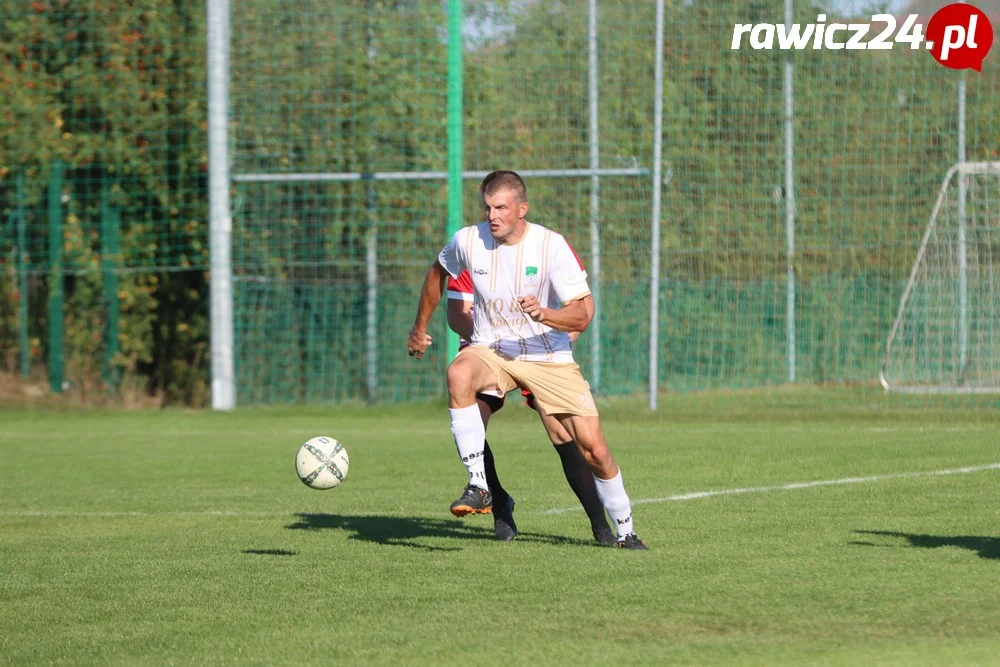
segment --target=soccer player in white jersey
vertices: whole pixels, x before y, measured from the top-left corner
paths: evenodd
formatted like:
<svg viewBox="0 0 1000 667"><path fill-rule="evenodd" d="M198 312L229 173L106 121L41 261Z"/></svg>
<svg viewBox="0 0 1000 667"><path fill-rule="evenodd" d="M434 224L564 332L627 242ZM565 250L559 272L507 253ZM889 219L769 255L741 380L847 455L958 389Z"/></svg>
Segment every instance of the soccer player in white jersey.
<svg viewBox="0 0 1000 667"><path fill-rule="evenodd" d="M532 393L522 390L528 406L537 411L554 449L558 453L565 477L588 517L594 539L600 544L610 546L615 544L616 538L607 522L605 511L597 491L593 475L572 438L557 419L538 409ZM517 534L517 527L513 515L515 501L501 483L489 441L484 440L484 457L485 475L492 498L495 537L503 542L513 540ZM468 346L474 328L472 315L474 288L468 271L464 271L457 279L449 276L447 287L447 311L449 327L461 336L460 350ZM485 428L490 418L504 406L505 398L494 388L475 395ZM580 332L571 332L570 336L573 343ZM578 264L584 267L574 251Z"/></svg>
<svg viewBox="0 0 1000 667"><path fill-rule="evenodd" d="M630 501L623 484L621 473L605 441L593 397L573 357L568 332L585 330L594 315L594 304L585 276L563 236L525 219L529 208L523 180L513 171L494 171L487 175L480 187L486 222L458 230L441 252L425 277L414 325L407 339L408 353L420 359L432 341L425 328L444 293L448 276L456 277L468 269L474 285L474 327L471 344L457 355L447 370L451 427L461 459L468 469L469 481L460 498L452 504L452 514L492 511L492 498L485 475L484 458L485 429L476 400L476 393L496 386L503 394L518 387L529 390L543 411L557 418L578 446L593 475L601 501L615 525L618 547L637 550L648 548L634 533Z"/></svg>

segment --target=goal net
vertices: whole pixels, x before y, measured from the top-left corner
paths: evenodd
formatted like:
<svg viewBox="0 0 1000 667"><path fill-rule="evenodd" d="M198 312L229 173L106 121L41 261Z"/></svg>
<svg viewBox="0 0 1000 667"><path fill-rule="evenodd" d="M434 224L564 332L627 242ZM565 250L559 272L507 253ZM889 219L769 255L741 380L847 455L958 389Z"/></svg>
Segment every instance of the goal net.
<svg viewBox="0 0 1000 667"><path fill-rule="evenodd" d="M951 167L944 178L899 304L898 311L887 340L880 378L885 389L912 392L941 393L956 392L981 393L1000 392L1000 162L962 162Z"/></svg>

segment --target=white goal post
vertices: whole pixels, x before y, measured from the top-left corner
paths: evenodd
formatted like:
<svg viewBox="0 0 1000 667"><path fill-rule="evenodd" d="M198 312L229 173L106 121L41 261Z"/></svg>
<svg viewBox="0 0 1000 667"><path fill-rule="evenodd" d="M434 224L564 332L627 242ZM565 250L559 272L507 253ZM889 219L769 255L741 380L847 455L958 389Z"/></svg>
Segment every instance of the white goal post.
<svg viewBox="0 0 1000 667"><path fill-rule="evenodd" d="M945 175L903 293L886 343L880 371L880 381L885 390L915 393L1000 393L1000 162L961 162L952 166Z"/></svg>

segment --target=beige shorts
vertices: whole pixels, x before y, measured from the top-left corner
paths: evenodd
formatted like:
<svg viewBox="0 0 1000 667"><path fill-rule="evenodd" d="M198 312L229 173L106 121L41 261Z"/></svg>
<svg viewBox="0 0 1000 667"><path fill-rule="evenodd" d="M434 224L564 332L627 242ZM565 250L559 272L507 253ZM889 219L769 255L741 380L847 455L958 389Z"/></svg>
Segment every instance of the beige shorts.
<svg viewBox="0 0 1000 667"><path fill-rule="evenodd" d="M456 358L471 354L484 362L496 376L497 386L503 394L520 387L533 393L538 404L549 415L567 414L585 416L597 416L598 412L589 386L575 362L559 363L513 360L485 346L471 346L461 351Z"/></svg>

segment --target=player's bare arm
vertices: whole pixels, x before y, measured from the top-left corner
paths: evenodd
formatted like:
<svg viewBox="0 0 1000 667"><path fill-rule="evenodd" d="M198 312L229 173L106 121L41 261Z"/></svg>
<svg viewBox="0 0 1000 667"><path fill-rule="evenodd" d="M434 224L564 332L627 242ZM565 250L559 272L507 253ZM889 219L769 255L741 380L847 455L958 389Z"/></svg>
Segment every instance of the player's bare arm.
<svg viewBox="0 0 1000 667"><path fill-rule="evenodd" d="M566 304L559 309L543 308L534 295L530 295L518 298L519 305L525 313L533 320L558 330L566 332L583 332L594 317L594 302L591 295L587 294Z"/></svg>
<svg viewBox="0 0 1000 667"><path fill-rule="evenodd" d="M473 302L459 299L449 299L447 305L447 319L449 327L462 338L467 341L471 340L474 328L474 321L472 316Z"/></svg>
<svg viewBox="0 0 1000 667"><path fill-rule="evenodd" d="M430 318L445 292L448 274L438 261L435 261L428 271L422 289L415 322L407 338L407 346L409 355L421 358L432 343L432 338L426 331Z"/></svg>

